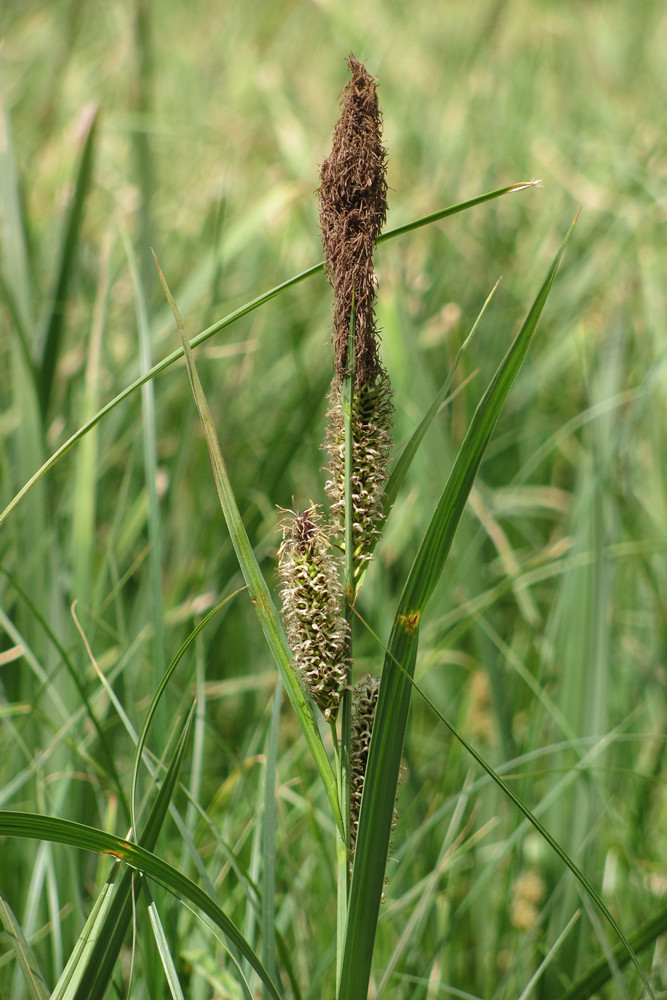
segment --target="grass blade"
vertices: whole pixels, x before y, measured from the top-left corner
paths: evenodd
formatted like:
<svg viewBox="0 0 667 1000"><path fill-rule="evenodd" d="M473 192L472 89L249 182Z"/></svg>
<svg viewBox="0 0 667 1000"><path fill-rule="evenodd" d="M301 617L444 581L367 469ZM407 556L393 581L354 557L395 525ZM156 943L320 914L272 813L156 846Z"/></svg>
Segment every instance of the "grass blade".
<svg viewBox="0 0 667 1000"><path fill-rule="evenodd" d="M386 486L383 499L384 513L385 518L389 515L405 477L425 435L431 424L443 405L448 395L461 357L469 345L486 310L500 283L500 278L494 286L484 303L468 335L456 355L452 368L424 417L405 446L396 462Z"/></svg>
<svg viewBox="0 0 667 1000"><path fill-rule="evenodd" d="M47 414L66 319L68 291L75 263L85 203L92 177L93 161L97 116L97 108L91 105L83 113L83 137L73 193L68 209L50 311L46 322L38 373L38 394L41 412L43 417Z"/></svg>
<svg viewBox="0 0 667 1000"><path fill-rule="evenodd" d="M49 1000L51 993L44 979L35 956L29 944L24 935L20 924L13 913L3 893L0 890L0 922L3 926L13 948L19 965L21 969L26 987L32 1000Z"/></svg>
<svg viewBox="0 0 667 1000"><path fill-rule="evenodd" d="M117 861L114 866L97 898L72 952L51 996L50 1000L65 1000L73 995L89 962L92 951L103 929L114 900L114 890L121 863Z"/></svg>
<svg viewBox="0 0 667 1000"><path fill-rule="evenodd" d="M267 736L265 775L264 802L262 828L262 868L261 907L262 961L277 982L278 978L276 958L276 943L275 908L276 886L275 868L276 854L276 831L278 824L276 801L276 778L277 762L279 754L278 741L282 695L282 683L278 680L274 692L270 726Z"/></svg>
<svg viewBox="0 0 667 1000"><path fill-rule="evenodd" d="M164 929L156 904L150 893L146 879L141 879L146 901L149 917L160 959L171 996L175 1000L185 1000Z"/></svg>
<svg viewBox="0 0 667 1000"><path fill-rule="evenodd" d="M24 358L31 367L32 361L31 341L33 330L33 304L28 243L10 120L5 104L0 79L0 132L2 139L0 147L0 233L2 252L2 280L1 289L19 333Z"/></svg>
<svg viewBox="0 0 667 1000"><path fill-rule="evenodd" d="M125 862L128 866L149 876L177 897L186 900L205 914L252 966L265 984L268 994L276 1000L282 1000L279 993L255 952L214 900L185 875L140 845L85 825L50 816L2 810L0 814L0 835L36 839L65 844L86 850L109 854Z"/></svg>
<svg viewBox="0 0 667 1000"><path fill-rule="evenodd" d="M536 180L520 182L491 191L474 198L440 210L398 227L389 230L379 236L377 243L380 244L396 237L426 226L505 195L540 186L542 181Z"/></svg>
<svg viewBox="0 0 667 1000"><path fill-rule="evenodd" d="M152 381L147 381L142 387L142 431L145 481L148 500L148 516L147 521L149 545L148 561L151 590L151 618L153 629L153 678L152 687L158 688L167 659L166 649L165 622L162 587L163 583L163 564L162 519L157 487L158 477L158 464L155 395ZM128 234L123 230L123 240L133 282L141 369L146 373L151 367L151 355L150 334L146 298L135 255Z"/></svg>
<svg viewBox="0 0 667 1000"><path fill-rule="evenodd" d="M610 960L604 955L567 990L560 1000L586 1000L600 991L611 978L613 965L620 969L631 961L632 951L637 954L654 944L660 936L667 932L667 906L627 936L627 942L632 950L630 952L623 942L619 942L611 951Z"/></svg>
<svg viewBox="0 0 667 1000"><path fill-rule="evenodd" d="M182 348L173 352L156 364L150 370L126 387L84 424L53 453L28 480L0 514L0 526L42 477L94 427L112 410L148 381L160 374L185 355ZM295 285L323 271L323 262L319 262L258 296L235 310L194 337L188 344L194 349L234 323ZM504 195L536 186L540 182L530 181L504 187L447 208L385 233L379 238L378 243L382 243L412 230L451 216Z"/></svg>
<svg viewBox="0 0 667 1000"><path fill-rule="evenodd" d="M574 225L574 221L553 261L524 323L499 367L477 408L435 512L424 537L405 585L394 622L385 659L368 760L353 867L346 938L338 1000L358 1000L367 994L375 934L381 897L400 766L418 645L420 619L444 567L454 535L485 450L507 395L524 359Z"/></svg>
<svg viewBox="0 0 667 1000"><path fill-rule="evenodd" d="M342 817L337 795L335 776L325 750L310 704L307 700L291 661L291 654L281 622L249 541L233 492L208 406L195 367L190 347L185 337L182 319L156 259L156 263L165 294L173 311L181 339L193 393L206 437L218 495L233 546L266 639L280 672L283 683L300 723L332 808L332 816L342 832Z"/></svg>
<svg viewBox="0 0 667 1000"><path fill-rule="evenodd" d="M73 574L72 594L81 597L91 593L92 570L94 559L95 516L98 502L98 474L100 458L98 435L95 431L86 436L76 457L74 476L73 509L71 535ZM102 340L106 323L110 286L111 238L107 234L102 243L99 264L99 276L91 323L85 370L83 395L78 419L88 420L98 411L100 403L100 386L103 373L102 362Z"/></svg>
<svg viewBox="0 0 667 1000"><path fill-rule="evenodd" d="M89 954L84 950L81 964L72 970L72 984L63 996L63 1000L74 997L78 1000L91 1000L102 995L110 979L131 920L135 890L132 872L127 871L118 885L107 913L100 927L98 918L88 920L82 936L86 945L86 928L88 932L87 938L95 942ZM140 838L142 844L147 850L154 847L168 810L175 788L193 717L193 709L184 723L178 743L167 773L154 802Z"/></svg>

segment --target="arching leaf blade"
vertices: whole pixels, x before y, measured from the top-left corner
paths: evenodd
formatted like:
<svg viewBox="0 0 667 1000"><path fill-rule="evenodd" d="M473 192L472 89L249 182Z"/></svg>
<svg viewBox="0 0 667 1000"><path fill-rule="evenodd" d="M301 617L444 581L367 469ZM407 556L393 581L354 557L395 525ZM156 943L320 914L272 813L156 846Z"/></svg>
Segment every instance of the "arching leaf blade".
<svg viewBox="0 0 667 1000"><path fill-rule="evenodd" d="M214 899L181 872L141 846L108 833L79 823L50 816L2 810L0 814L0 835L42 840L63 844L95 852L109 854L120 859L130 867L152 878L179 899L186 900L207 916L256 971L274 1000L281 1000L279 993L255 952L232 921L225 914Z"/></svg>
<svg viewBox="0 0 667 1000"><path fill-rule="evenodd" d="M79 938L76 950L78 958L75 963L69 962L54 993L63 1000L91 1000L102 995L112 975L132 917L134 886L131 872L127 871L117 883L115 869L99 895L105 900L103 907L95 906ZM173 796L194 715L194 705L182 727L181 733L169 766L143 828L138 834L142 846L150 851L154 848Z"/></svg>
<svg viewBox="0 0 667 1000"><path fill-rule="evenodd" d="M249 540L234 494L208 405L196 369L190 345L185 337L182 318L170 292L156 258L156 263L165 294L173 311L184 351L192 390L206 439L217 492L232 543L253 604L270 650L279 669L284 686L299 721L331 806L334 820L342 833L343 823L333 769L326 753L314 715L292 663L291 654L281 622Z"/></svg>
<svg viewBox="0 0 667 1000"><path fill-rule="evenodd" d="M110 412L148 381L159 375L184 356L183 348L172 352L120 392L66 440L36 471L0 513L0 525L45 474ZM321 261L296 275L282 282L239 307L198 334L190 340L190 347L194 349L237 321L299 283L323 271L323 262ZM382 243L405 233L448 217L507 194L537 186L539 181L529 181L503 187L430 214L407 224L388 231L380 236L378 243Z"/></svg>

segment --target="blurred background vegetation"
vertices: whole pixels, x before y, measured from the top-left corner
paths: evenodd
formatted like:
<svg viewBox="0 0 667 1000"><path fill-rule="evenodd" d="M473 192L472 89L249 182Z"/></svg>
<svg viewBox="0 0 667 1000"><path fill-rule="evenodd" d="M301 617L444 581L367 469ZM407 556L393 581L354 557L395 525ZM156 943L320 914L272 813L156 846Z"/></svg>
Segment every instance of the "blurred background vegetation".
<svg viewBox="0 0 667 1000"><path fill-rule="evenodd" d="M504 278L456 377L461 390L425 441L364 584L359 612L386 641L401 585L477 401L538 289L549 261L579 206L582 212L528 359L508 402L423 629L416 681L515 788L597 886L627 934L665 906L667 839L665 744L667 613L667 361L665 272L667 11L662 1L493 0L397 3L392 0L268 0L180 3L5 0L0 11L0 82L4 119L0 157L0 506L4 507L49 455L117 393L178 345L148 248L154 246L191 336L321 258L315 191L334 125L350 50L378 77L389 158L390 228L494 188L538 177L543 183L379 247L379 323L395 396L396 443L405 441L434 396L494 282ZM136 729L166 665L206 609L242 585L222 519L184 366L178 363L116 408L36 485L1 527L1 807L51 813L125 833L130 823L80 692L90 697L126 792L134 744L102 689L70 610L72 602L98 667L106 674ZM416 696L375 961L377 987L387 970L387 997L518 996L576 910L580 912L535 992L552 998L605 950L609 936L570 876ZM328 284L320 273L210 339L196 355L241 510L267 575L274 580L278 509L322 499L322 440L330 369ZM254 935L242 873L257 879L264 744L276 674L245 594L239 594L207 627L176 674L148 743L158 758L196 690L199 714L182 809L224 907ZM277 917L305 997L328 995L333 951L335 863L325 804L288 710L283 713L278 781ZM64 848L5 842L0 867L3 888L53 982L108 868ZM170 929L190 996L236 996L209 936L172 902ZM85 134L92 161L80 193L81 221L75 244L62 242ZM379 673L383 650L360 625L356 639L359 669ZM667 987L665 950L659 943L641 955L657 990ZM166 858L192 868L175 827L160 841ZM21 996L7 946L0 937L0 972Z"/></svg>

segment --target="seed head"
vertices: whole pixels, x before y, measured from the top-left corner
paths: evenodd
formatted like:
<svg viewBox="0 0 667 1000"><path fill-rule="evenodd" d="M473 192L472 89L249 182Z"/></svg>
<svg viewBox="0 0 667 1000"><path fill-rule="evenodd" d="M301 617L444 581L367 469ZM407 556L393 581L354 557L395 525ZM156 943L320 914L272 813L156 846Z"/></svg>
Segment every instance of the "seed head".
<svg viewBox="0 0 667 1000"><path fill-rule="evenodd" d="M352 712L350 742L350 783L351 787L350 806L350 863L354 856L360 809L373 724L379 689L379 679L368 674L354 686L352 696Z"/></svg>
<svg viewBox="0 0 667 1000"><path fill-rule="evenodd" d="M370 745L373 729L380 684L380 680L368 674L356 684L352 691L352 713L350 739L350 866L353 861L357 835L361 803L365 780ZM397 823L397 813L394 808L392 831Z"/></svg>
<svg viewBox="0 0 667 1000"><path fill-rule="evenodd" d="M298 513L291 512L282 524L283 540L279 550L279 573L282 583L282 609L288 641L297 667L313 699L327 719L335 717L347 678L349 634L349 627L342 612L342 587L332 554L329 540L322 525L317 505L312 504L305 511Z"/></svg>
<svg viewBox="0 0 667 1000"><path fill-rule="evenodd" d="M373 262L374 246L386 217L387 206L385 168L386 151L381 142L381 119L376 92L376 81L354 56L350 55L348 62L351 78L343 90L341 115L335 128L331 153L321 167L319 192L321 233L327 275L334 291L333 335L338 379L342 379L348 368L347 350L353 295L355 312L355 360L357 385L373 378L381 368L377 351L377 334L374 315L375 281Z"/></svg>
<svg viewBox="0 0 667 1000"><path fill-rule="evenodd" d="M330 499L333 531L344 540L345 492L345 438L341 396L342 381L351 366L347 357L351 318L354 309L355 376L352 409L353 467L352 479L353 535L355 578L359 578L384 518L382 501L391 444L391 385L379 357L379 340L374 313L375 285L373 251L387 212L385 168L386 151L381 142L381 118L374 79L352 54L347 62L352 76L342 93L342 111L334 132L331 154L322 166L319 194L322 241L327 275L334 291L333 336L335 351L335 373L331 390L325 446L329 454L327 493Z"/></svg>
<svg viewBox="0 0 667 1000"><path fill-rule="evenodd" d="M391 427L393 408L391 401L391 388L387 374L380 370L375 379L360 385L354 394L352 416L353 462L351 481L353 514L353 527L352 531L356 580L360 575L370 558L370 551L380 533L384 518L383 499L392 442ZM334 379L329 399L328 423L324 446L329 454L328 475L325 487L329 499L333 529L340 538L344 538L345 496L345 437L343 413L339 390Z"/></svg>

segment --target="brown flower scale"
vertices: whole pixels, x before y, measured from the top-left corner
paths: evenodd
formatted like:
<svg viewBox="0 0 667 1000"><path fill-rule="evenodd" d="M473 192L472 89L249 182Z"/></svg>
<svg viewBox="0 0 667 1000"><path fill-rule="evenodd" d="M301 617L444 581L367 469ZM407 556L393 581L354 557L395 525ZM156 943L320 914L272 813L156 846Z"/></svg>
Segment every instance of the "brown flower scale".
<svg viewBox="0 0 667 1000"><path fill-rule="evenodd" d="M283 539L279 552L278 567L282 585L282 609L287 637L297 667L311 696L326 718L335 718L347 679L349 626L342 613L342 588L327 536L322 526L317 506L312 504L308 509L285 519L282 526Z"/></svg>

